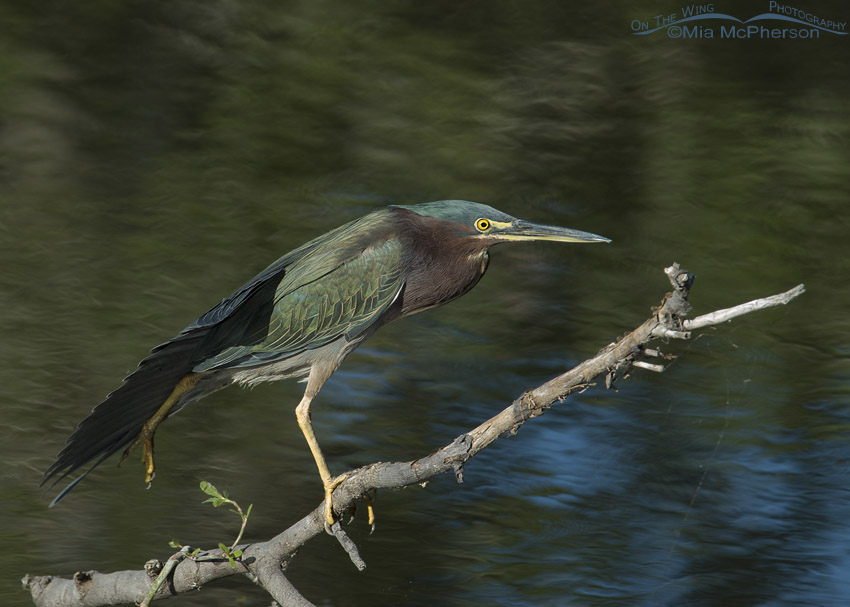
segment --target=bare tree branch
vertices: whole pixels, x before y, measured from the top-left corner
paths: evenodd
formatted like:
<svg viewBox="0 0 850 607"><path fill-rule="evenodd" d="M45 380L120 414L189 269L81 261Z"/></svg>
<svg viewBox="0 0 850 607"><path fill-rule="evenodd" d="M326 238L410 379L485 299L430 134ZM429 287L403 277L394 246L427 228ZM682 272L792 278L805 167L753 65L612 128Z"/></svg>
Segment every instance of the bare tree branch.
<svg viewBox="0 0 850 607"><path fill-rule="evenodd" d="M316 606L301 595L283 574L280 561L273 558L265 557L257 561L252 568L256 575L258 584L265 588L278 604L287 607L314 607Z"/></svg>
<svg viewBox="0 0 850 607"><path fill-rule="evenodd" d="M786 304L801 294L806 291L804 285L801 284L783 293L751 301L731 308L723 309L691 319L684 320L683 326L688 330L693 330L722 323L730 320L738 316L769 307Z"/></svg>
<svg viewBox="0 0 850 607"><path fill-rule="evenodd" d="M653 339L688 339L693 330L725 322L735 317L768 307L786 304L804 292L802 284L786 292L686 320L690 306L688 299L694 277L674 263L664 270L674 288L643 324L572 369L535 388L526 391L501 412L429 455L409 462L374 463L351 472L334 492L333 501L340 514L348 511L357 500L378 489L398 488L426 481L440 474L452 471L461 482L464 463L502 435L515 433L522 424L574 393L584 391L602 377L609 388L636 367L659 372L664 370L664 365L637 360L641 357L665 359L658 350L645 347ZM197 589L208 582L237 573L246 575L266 589L275 601L285 607L308 607L313 605L293 587L282 572L299 548L324 530L323 504L271 540L237 547L243 551L235 570L220 549L180 558L152 599L160 599ZM79 572L71 580L50 576L27 576L22 580L37 607L91 607L143 601L163 567L157 560L143 570L111 573ZM356 547L337 522L331 530L359 569L365 568Z"/></svg>

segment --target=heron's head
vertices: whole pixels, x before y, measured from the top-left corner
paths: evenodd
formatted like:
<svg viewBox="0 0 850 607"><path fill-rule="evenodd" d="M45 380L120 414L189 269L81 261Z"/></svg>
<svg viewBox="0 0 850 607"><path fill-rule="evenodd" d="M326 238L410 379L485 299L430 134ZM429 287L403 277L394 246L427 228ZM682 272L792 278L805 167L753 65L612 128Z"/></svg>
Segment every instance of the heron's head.
<svg viewBox="0 0 850 607"><path fill-rule="evenodd" d="M591 233L573 229L534 223L518 219L484 204L460 200L446 200L413 205L397 205L426 217L430 217L452 223L457 235L476 239L484 247L503 242L528 241L547 241L581 243L610 242L610 239Z"/></svg>

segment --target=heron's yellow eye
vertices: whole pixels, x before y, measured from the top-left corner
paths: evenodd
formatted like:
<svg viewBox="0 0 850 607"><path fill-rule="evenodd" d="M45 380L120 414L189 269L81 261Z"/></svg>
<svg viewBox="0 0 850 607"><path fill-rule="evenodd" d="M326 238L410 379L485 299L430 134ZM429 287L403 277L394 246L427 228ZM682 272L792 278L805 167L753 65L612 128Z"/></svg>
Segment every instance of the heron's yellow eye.
<svg viewBox="0 0 850 607"><path fill-rule="evenodd" d="M475 221L475 228L481 232L485 232L489 230L491 226L491 222L487 219L481 218Z"/></svg>

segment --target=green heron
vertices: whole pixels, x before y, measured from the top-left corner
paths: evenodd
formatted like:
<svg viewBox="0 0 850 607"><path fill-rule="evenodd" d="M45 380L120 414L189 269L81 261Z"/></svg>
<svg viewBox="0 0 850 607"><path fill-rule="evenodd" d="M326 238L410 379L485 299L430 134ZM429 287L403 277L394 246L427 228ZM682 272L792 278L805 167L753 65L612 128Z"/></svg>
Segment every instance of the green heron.
<svg viewBox="0 0 850 607"><path fill-rule="evenodd" d="M121 462L140 445L148 485L155 475L153 437L160 422L189 404L234 382L249 387L261 382L306 376L306 390L294 412L320 472L325 494L324 521L333 525L332 492L345 476L332 477L312 429L310 407L313 399L344 358L382 325L456 299L474 287L487 269L490 246L503 242L542 240L565 242L610 242L604 237L586 232L522 221L481 203L452 200L412 205L397 205L380 209L329 232L283 256L168 341L154 348L133 373L81 422L46 473L41 485L50 482L49 488L88 463L95 462L56 496L52 507L98 464L125 447Z"/></svg>

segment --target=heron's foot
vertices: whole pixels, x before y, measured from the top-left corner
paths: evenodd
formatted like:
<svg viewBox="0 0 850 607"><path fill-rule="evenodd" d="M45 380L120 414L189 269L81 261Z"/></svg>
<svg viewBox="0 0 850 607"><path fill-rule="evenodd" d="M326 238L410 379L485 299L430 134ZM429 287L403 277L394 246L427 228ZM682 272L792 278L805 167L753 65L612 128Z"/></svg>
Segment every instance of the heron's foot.
<svg viewBox="0 0 850 607"><path fill-rule="evenodd" d="M141 443L142 447L142 459L145 469L145 481L149 488L155 474L154 451L153 443L154 431L150 430L146 425L130 445L125 450L119 462L119 465L130 456Z"/></svg>
<svg viewBox="0 0 850 607"><path fill-rule="evenodd" d="M374 507L373 502L373 496L368 493L363 497L366 504L367 510L368 519L367 521L370 527L370 534L375 532L375 520L376 520Z"/></svg>
<svg viewBox="0 0 850 607"><path fill-rule="evenodd" d="M332 493L348 476L348 472L327 480L323 479L325 497L324 506L324 521L327 529L329 529L335 522L333 510Z"/></svg>
<svg viewBox="0 0 850 607"><path fill-rule="evenodd" d="M189 372L179 381L169 396L151 417L145 421L139 433L123 454L119 464L124 461L141 443L143 451L142 459L145 469L145 481L149 489L155 475L154 452L153 440L157 427L169 414L174 406L184 394L192 389L204 373Z"/></svg>

